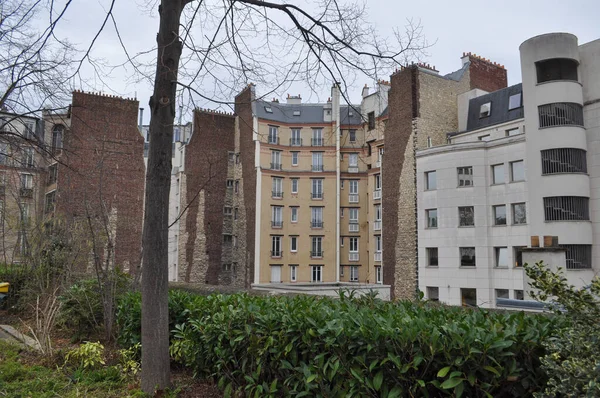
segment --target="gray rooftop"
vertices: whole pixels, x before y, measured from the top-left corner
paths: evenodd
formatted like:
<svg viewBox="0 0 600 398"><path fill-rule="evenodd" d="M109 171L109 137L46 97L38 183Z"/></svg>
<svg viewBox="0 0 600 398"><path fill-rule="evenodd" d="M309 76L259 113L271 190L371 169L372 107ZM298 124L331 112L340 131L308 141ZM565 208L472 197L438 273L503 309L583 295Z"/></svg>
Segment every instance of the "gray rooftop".
<svg viewBox="0 0 600 398"><path fill-rule="evenodd" d="M306 124L315 123L315 124L330 123L324 121L324 108L331 103L323 104L314 104L310 103L302 104L289 104L256 100L256 116L262 119L289 124ZM360 105L341 105L341 124L346 125L361 125ZM267 112L268 108L272 112Z"/></svg>
<svg viewBox="0 0 600 398"><path fill-rule="evenodd" d="M522 96L520 107L509 110L509 100L510 96L521 93L522 95L522 84L521 83L474 98L469 101L469 106L467 122L467 131L475 130L522 118L524 117L523 102ZM480 118L480 109L482 104L491 103L491 111L489 116Z"/></svg>

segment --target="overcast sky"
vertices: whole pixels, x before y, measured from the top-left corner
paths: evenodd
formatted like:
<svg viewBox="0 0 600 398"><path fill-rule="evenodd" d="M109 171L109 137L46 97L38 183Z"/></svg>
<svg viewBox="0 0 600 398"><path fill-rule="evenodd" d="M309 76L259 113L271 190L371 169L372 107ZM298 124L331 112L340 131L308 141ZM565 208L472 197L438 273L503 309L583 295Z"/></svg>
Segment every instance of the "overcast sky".
<svg viewBox="0 0 600 398"><path fill-rule="evenodd" d="M382 35L391 35L394 27L403 27L407 18L422 21L424 35L433 46L427 50L428 56L422 60L436 66L441 74L449 73L461 67L460 58L463 52L472 52L502 64L508 69L509 85L521 82L518 47L523 41L535 35L559 31L572 33L578 36L580 44L600 38L600 0L503 0L499 1L459 0L450 1L442 0L417 1L389 0L366 0L368 17ZM114 13L124 44L131 55L151 49L155 44L158 21L155 11L151 13L144 9L145 1L117 0ZM60 37L66 37L82 48L87 47L100 26L109 0L74 0L65 20L59 25L57 32ZM88 91L101 91L131 97L135 94L145 108L152 89L149 82L135 77L131 68L105 69L110 75L102 81L92 75L88 66L84 75L89 80L81 87ZM115 65L125 62L126 58L117 38L110 20L94 46L93 57L102 58L107 65ZM289 89L294 94L301 94L312 102L327 100L330 85L324 85L317 96L298 82ZM353 102L360 102L360 88L369 81L357 81L351 93ZM219 105L203 102L202 106L215 108ZM257 87L259 93L267 91L266 87ZM291 1L301 7L305 1Z"/></svg>

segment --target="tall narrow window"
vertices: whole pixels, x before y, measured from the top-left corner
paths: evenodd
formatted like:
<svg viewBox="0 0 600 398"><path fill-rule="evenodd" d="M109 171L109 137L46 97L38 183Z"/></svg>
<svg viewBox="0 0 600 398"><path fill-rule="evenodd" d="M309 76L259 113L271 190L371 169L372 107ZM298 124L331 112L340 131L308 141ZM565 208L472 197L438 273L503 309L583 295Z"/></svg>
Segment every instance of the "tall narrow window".
<svg viewBox="0 0 600 398"><path fill-rule="evenodd" d="M292 129L291 132L290 146L300 146L302 145L301 136L300 134L301 130L299 129Z"/></svg>
<svg viewBox="0 0 600 398"><path fill-rule="evenodd" d="M292 282L296 282L297 280L297 265L290 265L290 281Z"/></svg>
<svg viewBox="0 0 600 398"><path fill-rule="evenodd" d="M291 165L294 166L298 166L299 160L299 153L298 151L295 151L291 152Z"/></svg>
<svg viewBox="0 0 600 398"><path fill-rule="evenodd" d="M426 248L427 263L426 261L427 266L432 266L436 267L439 265L438 256L438 249L437 247L434 247L430 248Z"/></svg>
<svg viewBox="0 0 600 398"><path fill-rule="evenodd" d="M512 223L515 224L526 224L527 222L526 211L526 204L524 203L514 203L516 204L512 204Z"/></svg>
<svg viewBox="0 0 600 398"><path fill-rule="evenodd" d="M282 188L283 182L283 178L277 177L273 177L272 180L272 197L275 198L282 198L283 196L283 192Z"/></svg>
<svg viewBox="0 0 600 398"><path fill-rule="evenodd" d="M311 255L313 258L323 257L322 242L322 237L318 236L320 237L313 236L312 238Z"/></svg>
<svg viewBox="0 0 600 398"><path fill-rule="evenodd" d="M350 208L349 211L349 232L359 232L359 208Z"/></svg>
<svg viewBox="0 0 600 398"><path fill-rule="evenodd" d="M367 116L368 116L368 130L372 130L375 129L375 113L373 112L369 112Z"/></svg>
<svg viewBox="0 0 600 398"><path fill-rule="evenodd" d="M356 141L356 130L349 130L349 140L352 144L353 143Z"/></svg>
<svg viewBox="0 0 600 398"><path fill-rule="evenodd" d="M314 146L323 146L324 144L322 129L313 129L312 132L312 138L311 145Z"/></svg>
<svg viewBox="0 0 600 398"><path fill-rule="evenodd" d="M350 237L349 240L349 261L358 261L359 259L359 252L358 254L359 248L359 238L357 237Z"/></svg>
<svg viewBox="0 0 600 398"><path fill-rule="evenodd" d="M358 153L350 153L349 155L348 153L349 167L351 167L358 168Z"/></svg>
<svg viewBox="0 0 600 398"><path fill-rule="evenodd" d="M357 180L349 180L349 202L352 203L358 203L359 201L358 186L359 181Z"/></svg>
<svg viewBox="0 0 600 398"><path fill-rule="evenodd" d="M270 168L273 170L280 170L282 169L281 156L281 151L272 150L271 153L271 163Z"/></svg>
<svg viewBox="0 0 600 398"><path fill-rule="evenodd" d="M374 176L375 190L381 190L382 186L381 181L381 174L375 174Z"/></svg>
<svg viewBox="0 0 600 398"><path fill-rule="evenodd" d="M438 220L437 209L427 209L426 212L427 228L437 228L438 226Z"/></svg>
<svg viewBox="0 0 600 398"><path fill-rule="evenodd" d="M382 207L379 203L374 206L375 219L374 220L374 230L377 231L381 230L382 211Z"/></svg>
<svg viewBox="0 0 600 398"><path fill-rule="evenodd" d="M282 216L283 211L283 207L281 206L272 206L272 227L275 228L282 228L283 226L283 214Z"/></svg>
<svg viewBox="0 0 600 398"><path fill-rule="evenodd" d="M359 278L359 267L357 266L350 266L350 282L358 282Z"/></svg>
<svg viewBox="0 0 600 398"><path fill-rule="evenodd" d="M493 206L494 224L498 226L502 225L506 225L507 221L506 220L506 205L496 205L498 206Z"/></svg>
<svg viewBox="0 0 600 398"><path fill-rule="evenodd" d="M318 265L311 265L311 282L322 282L322 267L324 266Z"/></svg>
<svg viewBox="0 0 600 398"><path fill-rule="evenodd" d="M271 257L281 257L282 255L282 237L280 236L272 236L272 240Z"/></svg>
<svg viewBox="0 0 600 398"><path fill-rule="evenodd" d="M298 207L291 207L291 222L293 223L297 223L298 221Z"/></svg>
<svg viewBox="0 0 600 398"><path fill-rule="evenodd" d="M312 171L319 171L319 172L324 170L323 165L323 152L312 152Z"/></svg>
<svg viewBox="0 0 600 398"><path fill-rule="evenodd" d="M508 248L506 247L496 247L495 250L495 262L496 267L508 267L509 263L508 254Z"/></svg>
<svg viewBox="0 0 600 398"><path fill-rule="evenodd" d="M60 125L55 125L53 128L52 133L51 152L53 153L57 150L61 149L63 144L63 138L64 126Z"/></svg>
<svg viewBox="0 0 600 398"><path fill-rule="evenodd" d="M437 188L436 171L425 172L426 191L427 190L434 190Z"/></svg>
<svg viewBox="0 0 600 398"><path fill-rule="evenodd" d="M299 183L299 179L297 178L292 178L291 180L290 178L291 184L291 193L293 194L297 194L298 192Z"/></svg>
<svg viewBox="0 0 600 398"><path fill-rule="evenodd" d="M323 179L312 179L312 192L311 190L312 199L320 200L323 199Z"/></svg>
<svg viewBox="0 0 600 398"><path fill-rule="evenodd" d="M274 126L269 126L268 143L271 144L279 144L279 140L278 127Z"/></svg>
<svg viewBox="0 0 600 398"><path fill-rule="evenodd" d="M497 165L493 165L492 168L492 178L493 184L504 184L505 182L504 169L504 164L499 164Z"/></svg>
<svg viewBox="0 0 600 398"><path fill-rule="evenodd" d="M525 179L525 175L524 164L523 160L519 160L521 161L515 161L510 163L511 173L511 181L513 182L524 181Z"/></svg>
<svg viewBox="0 0 600 398"><path fill-rule="evenodd" d="M290 251L293 252L297 252L298 248L298 237L296 236L290 236Z"/></svg>
<svg viewBox="0 0 600 398"><path fill-rule="evenodd" d="M311 227L314 228L323 228L323 207L311 207Z"/></svg>

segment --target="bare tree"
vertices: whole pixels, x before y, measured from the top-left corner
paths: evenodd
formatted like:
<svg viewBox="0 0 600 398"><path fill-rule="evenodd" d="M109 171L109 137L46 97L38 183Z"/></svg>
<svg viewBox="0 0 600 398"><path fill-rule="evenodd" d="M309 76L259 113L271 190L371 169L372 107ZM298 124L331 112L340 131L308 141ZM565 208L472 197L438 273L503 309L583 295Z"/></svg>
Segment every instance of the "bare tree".
<svg viewBox="0 0 600 398"><path fill-rule="evenodd" d="M143 235L142 320L142 389L149 394L169 386L168 273L167 253L168 207L173 128L178 87L188 92L190 99L199 98L229 106L228 102L215 99L239 89L250 82L265 82L270 87L280 87L300 79L313 87L329 82L340 82L342 94L348 103L347 87L358 74L372 78L418 55L425 46L419 25L409 24L405 34L396 33L393 42L378 36L366 19L364 4L344 4L337 0L320 0L305 9L292 4L258 0L223 0L217 1L161 0L158 10L160 19L153 95L150 100L150 143L146 182L145 218ZM181 59L183 50L187 55Z"/></svg>

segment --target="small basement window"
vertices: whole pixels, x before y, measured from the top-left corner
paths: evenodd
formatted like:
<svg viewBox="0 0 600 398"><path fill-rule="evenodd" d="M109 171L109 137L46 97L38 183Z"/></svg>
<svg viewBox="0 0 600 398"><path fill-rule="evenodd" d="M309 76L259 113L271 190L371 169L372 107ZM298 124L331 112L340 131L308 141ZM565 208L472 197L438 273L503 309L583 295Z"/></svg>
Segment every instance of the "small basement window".
<svg viewBox="0 0 600 398"><path fill-rule="evenodd" d="M491 113L491 102L487 102L487 103L482 104L480 108L480 113L479 117L482 118L489 117Z"/></svg>

